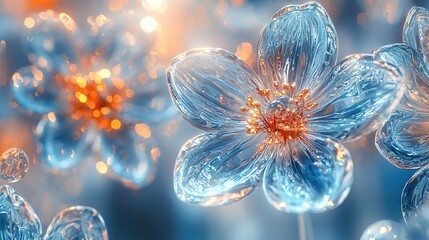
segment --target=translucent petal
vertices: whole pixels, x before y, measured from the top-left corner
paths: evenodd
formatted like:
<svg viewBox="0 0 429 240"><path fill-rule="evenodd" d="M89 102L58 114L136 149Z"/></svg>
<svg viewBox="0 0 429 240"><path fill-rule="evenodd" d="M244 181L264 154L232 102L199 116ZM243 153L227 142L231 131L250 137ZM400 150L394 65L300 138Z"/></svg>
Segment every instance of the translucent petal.
<svg viewBox="0 0 429 240"><path fill-rule="evenodd" d="M30 239L35 240L41 240L42 228L41 221L27 201L18 193L14 189L7 185L2 185L0 188L0 239L5 240L26 240Z"/></svg>
<svg viewBox="0 0 429 240"><path fill-rule="evenodd" d="M263 170L270 158L268 151L258 152L258 145L263 139L259 136L248 136L244 133L222 132L216 132L212 133L205 133L197 136L188 141L180 150L175 167L174 176L174 186L177 196L183 201L204 206L215 206L228 204L240 200L250 194L260 183Z"/></svg>
<svg viewBox="0 0 429 240"><path fill-rule="evenodd" d="M148 126L132 125L127 125L118 130L100 133L100 149L102 158L115 178L128 187L137 189L153 181L156 170L156 161L160 154L160 150L156 146L152 138L150 138L150 130Z"/></svg>
<svg viewBox="0 0 429 240"><path fill-rule="evenodd" d="M414 109L420 111L429 112L429 72L423 60L418 53L411 48L403 44L393 44L382 47L373 53L385 61L401 68L404 76L404 81L405 91L400 106L405 108Z"/></svg>
<svg viewBox="0 0 429 240"><path fill-rule="evenodd" d="M416 172L410 180L405 184L402 194L402 213L405 221L410 229L417 230L423 233L429 234L429 168L429 164Z"/></svg>
<svg viewBox="0 0 429 240"><path fill-rule="evenodd" d="M337 35L334 27L328 15L323 7L319 3L312 2L301 5L289 5L278 11L273 17L271 21L267 23L260 37L258 45L258 55L259 71L262 77L265 82L282 81L291 83L296 81L298 90L305 88L311 89L320 84L324 77L336 62L338 43Z"/></svg>
<svg viewBox="0 0 429 240"><path fill-rule="evenodd" d="M68 72L69 63L76 63L79 59L79 52L82 46L83 40L72 18L64 13L56 13L50 10L40 13L31 17L26 18L25 25L27 29L24 42L30 53L31 53L30 60L36 64L47 69L51 69L55 72Z"/></svg>
<svg viewBox="0 0 429 240"><path fill-rule="evenodd" d="M410 238L408 237L407 230L405 227L393 221L386 220L382 220L373 224L366 228L363 234L360 239L361 240L409 240Z"/></svg>
<svg viewBox="0 0 429 240"><path fill-rule="evenodd" d="M408 14L406 21L404 25L403 37L406 44L418 52L424 60L424 61L428 67L429 63L429 42L427 38L429 31L429 10L425 8L416 6L411 9Z"/></svg>
<svg viewBox="0 0 429 240"><path fill-rule="evenodd" d="M46 114L50 112L57 112L65 108L60 96L61 91L58 91L58 87L53 80L51 75L38 69L38 68L32 66L28 66L22 68L12 76L12 81L11 90L16 101L25 108L37 113Z"/></svg>
<svg viewBox="0 0 429 240"><path fill-rule="evenodd" d="M263 185L265 193L270 203L278 210L297 213L302 212L322 212L337 207L344 201L348 194L353 180L353 166L350 155L346 148L340 144L330 139L326 139L312 136L310 136L302 141L293 141L284 145L278 146L273 157L275 160L265 169Z"/></svg>
<svg viewBox="0 0 429 240"><path fill-rule="evenodd" d="M408 110L403 108L399 108L392 113L387 122L384 123L383 127L378 130L376 136L376 145L380 153L394 165L400 168L419 168L429 163L429 113L425 113L413 110Z"/></svg>
<svg viewBox="0 0 429 240"><path fill-rule="evenodd" d="M157 78L153 79L148 76L146 82L133 81L128 85L128 89L132 89L133 95L129 100L123 103L123 109L121 113L122 118L129 122L136 123L155 123L167 120L177 113L177 111L170 98L167 85L165 81L165 69L162 71L158 71Z"/></svg>
<svg viewBox="0 0 429 240"><path fill-rule="evenodd" d="M262 88L262 84L254 71L241 60L231 53L221 49L195 49L187 52L173 59L167 71L170 90L172 97L182 116L192 124L199 128L207 130L216 130L236 127L245 123L243 120L247 119L248 115L241 112L239 107L246 106L246 98L253 95L256 100L264 101L256 98L257 92L256 88Z"/></svg>
<svg viewBox="0 0 429 240"><path fill-rule="evenodd" d="M90 207L79 206L75 206L66 209L60 212L51 222L43 239L46 240L59 240L68 239L91 240L108 240L108 236L105 224L103 219L101 215L94 209Z"/></svg>
<svg viewBox="0 0 429 240"><path fill-rule="evenodd" d="M42 163L54 169L63 170L69 169L75 166L82 161L91 153L91 148L94 137L94 132L92 128L86 129L84 127L84 120L75 120L68 116L59 116L51 115L42 119L38 125L36 130L38 147L40 154L40 159Z"/></svg>
<svg viewBox="0 0 429 240"><path fill-rule="evenodd" d="M29 167L29 161L28 157L24 151L20 149L16 148L12 148L5 151L0 157L0 177L6 180L10 183L16 182L23 178L27 172Z"/></svg>
<svg viewBox="0 0 429 240"><path fill-rule="evenodd" d="M100 15L87 18L90 28L90 37L87 43L87 52L96 54L98 58L106 62L109 67L117 69L116 74L125 79L131 78L141 71L150 57L150 49L154 46L156 38L156 28L158 24L154 18L146 14L141 10L138 11L129 10L118 12L109 16ZM148 23L152 24L153 28L145 28Z"/></svg>
<svg viewBox="0 0 429 240"><path fill-rule="evenodd" d="M315 89L314 101L320 105L313 111L308 127L319 134L326 135L333 138L343 140L351 140L370 132L378 128L379 124L386 120L388 116L400 101L403 94L403 85L402 76L395 67L384 62L376 56L370 55L351 55L336 66L327 77L319 89Z"/></svg>

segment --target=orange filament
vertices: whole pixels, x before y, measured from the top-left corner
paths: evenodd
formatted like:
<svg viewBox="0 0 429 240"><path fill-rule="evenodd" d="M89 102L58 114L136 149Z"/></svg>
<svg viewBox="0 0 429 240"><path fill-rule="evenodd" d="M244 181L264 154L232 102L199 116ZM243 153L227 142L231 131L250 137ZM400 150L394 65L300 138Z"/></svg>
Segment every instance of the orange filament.
<svg viewBox="0 0 429 240"><path fill-rule="evenodd" d="M318 104L310 101L309 89L303 89L297 96L291 96L296 88L296 83L282 85L277 81L273 82L274 92L269 89L258 89L258 94L272 103L276 101L278 104L264 110L261 109L261 103L254 100L250 95L247 99L246 104L247 106L241 108L241 112L248 112L250 117L247 121L246 132L249 134L256 134L265 131L267 136L264 142L269 145L286 143L288 141L296 140L300 139L307 130L306 126L308 122L309 116L308 112L317 107ZM286 99L286 103L280 101Z"/></svg>
<svg viewBox="0 0 429 240"><path fill-rule="evenodd" d="M69 68L71 72L71 76L63 76L59 74L55 75L56 80L62 88L66 90L65 96L71 107L71 117L74 119L85 119L87 124L94 120L100 129L111 130L120 130L123 125L118 114L122 111L122 103L133 96L132 90L126 88L123 80L117 77L112 76L111 70L107 69L102 69L98 71L91 71L86 75L78 73L76 65L71 64Z"/></svg>

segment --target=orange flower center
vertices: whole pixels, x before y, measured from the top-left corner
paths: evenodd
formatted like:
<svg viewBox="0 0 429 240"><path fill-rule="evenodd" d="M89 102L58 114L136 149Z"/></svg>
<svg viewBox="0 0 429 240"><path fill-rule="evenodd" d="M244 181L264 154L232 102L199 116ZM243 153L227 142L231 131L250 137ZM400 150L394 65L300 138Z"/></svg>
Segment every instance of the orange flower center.
<svg viewBox="0 0 429 240"><path fill-rule="evenodd" d="M76 67L71 64L70 69L72 74L69 76L56 75L56 80L61 87L66 90L65 96L71 107L71 117L74 119L85 119L88 124L94 119L99 128L107 130L116 130L121 129L122 125L119 115L123 108L122 104L126 100L132 97L134 93L131 89L127 89L123 80L120 78L112 76L111 70L107 69L102 69L98 71L91 71L87 74L78 73Z"/></svg>
<svg viewBox="0 0 429 240"><path fill-rule="evenodd" d="M307 125L309 117L309 111L317 107L318 104L310 101L309 89L303 89L297 96L292 96L296 88L296 83L279 85L281 84L277 81L273 83L274 91L270 89L258 89L258 94L262 97L267 99L269 103L265 110L261 109L261 103L257 101L256 102L252 96L247 97L246 106L241 108L241 112L248 112L250 117L247 121L246 132L249 134L257 134L263 131L267 133L267 136L264 142L268 145L286 143L286 142L300 139L307 131Z"/></svg>

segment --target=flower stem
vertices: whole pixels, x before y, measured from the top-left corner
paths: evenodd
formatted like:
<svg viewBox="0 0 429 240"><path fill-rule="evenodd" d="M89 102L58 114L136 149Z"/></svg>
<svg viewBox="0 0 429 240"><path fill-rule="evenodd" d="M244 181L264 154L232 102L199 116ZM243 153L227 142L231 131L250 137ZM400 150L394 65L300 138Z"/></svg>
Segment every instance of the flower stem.
<svg viewBox="0 0 429 240"><path fill-rule="evenodd" d="M298 224L299 232L299 240L313 240L313 231L311 221L308 214L304 213L301 213L297 215Z"/></svg>

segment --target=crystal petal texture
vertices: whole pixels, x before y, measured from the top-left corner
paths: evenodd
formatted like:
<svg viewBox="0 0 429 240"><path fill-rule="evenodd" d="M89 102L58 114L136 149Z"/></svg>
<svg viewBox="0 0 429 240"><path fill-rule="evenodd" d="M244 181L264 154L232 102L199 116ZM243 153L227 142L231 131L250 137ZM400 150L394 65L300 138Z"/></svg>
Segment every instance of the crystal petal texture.
<svg viewBox="0 0 429 240"><path fill-rule="evenodd" d="M402 194L402 211L404 219L409 226L413 229L417 229L422 232L427 233L429 229L429 165L424 167L417 171L404 187Z"/></svg>
<svg viewBox="0 0 429 240"><path fill-rule="evenodd" d="M429 138L429 76L423 61L416 52L406 46L398 45L387 46L380 50L378 54L400 66L404 67L406 75L406 90L400 106L394 111L384 125L377 131L376 140L376 145L382 155L390 161L394 165L401 168L419 168L427 164L429 159L427 148L429 145L428 136Z"/></svg>
<svg viewBox="0 0 429 240"><path fill-rule="evenodd" d="M78 61L79 53L77 46L82 45L82 40L74 22L71 17L64 13L57 14L52 11L46 11L32 17L36 25L26 29L28 29L25 40L28 50L32 55L30 55L30 60L37 65L58 72L67 72L70 63L75 63Z"/></svg>
<svg viewBox="0 0 429 240"><path fill-rule="evenodd" d="M366 228L363 234L360 239L361 240L407 240L411 239L408 236L407 231L405 227L395 222L387 220L383 220L375 223Z"/></svg>
<svg viewBox="0 0 429 240"><path fill-rule="evenodd" d="M186 143L182 148L179 153L175 168L174 177L174 186L176 193L181 200L191 203L207 206L214 206L227 204L242 199L253 191L260 183L262 176L263 170L270 157L266 152L258 153L256 145L261 139L247 137L244 133L221 132L200 134Z"/></svg>
<svg viewBox="0 0 429 240"><path fill-rule="evenodd" d="M184 118L197 127L208 130L213 129L224 129L238 126L244 123L245 115L240 111L240 107L245 106L247 97L254 94L257 88L263 86L258 77L251 68L233 54L221 49L200 49L187 52L173 59L168 70L168 78L171 94L176 105Z"/></svg>
<svg viewBox="0 0 429 240"><path fill-rule="evenodd" d="M91 240L108 240L108 236L106 228L104 221L102 217L95 209L88 207L79 206L75 206L66 209L59 213L51 222L44 237L44 240L59 240L68 239Z"/></svg>
<svg viewBox="0 0 429 240"><path fill-rule="evenodd" d="M280 10L274 15L272 19L265 27L260 37L258 45L258 55L259 71L263 80L270 82L277 81L288 83L296 82L298 90L306 88L311 89L320 83L336 61L338 43L336 31L328 15L321 5L317 3L309 3L302 5L290 5Z"/></svg>
<svg viewBox="0 0 429 240"><path fill-rule="evenodd" d="M421 7L413 7L408 14L406 22L404 26L404 30L403 37L406 44L418 52L422 57L427 66L429 63L429 42L427 36L429 33L429 10L425 8Z"/></svg>
<svg viewBox="0 0 429 240"><path fill-rule="evenodd" d="M154 177L156 169L155 165L160 152L151 138L147 136L143 137L138 136L135 132L134 126L126 126L120 130L100 133L100 145L102 158L116 178L128 187L135 188L141 187L151 182Z"/></svg>
<svg viewBox="0 0 429 240"><path fill-rule="evenodd" d="M279 210L289 212L321 212L339 206L348 195L353 178L353 165L348 151L340 144L330 139L323 139L318 137L308 136L304 143L298 142L290 142L289 144L278 146L273 157L275 160L265 169L263 186L266 195L272 205Z"/></svg>
<svg viewBox="0 0 429 240"><path fill-rule="evenodd" d="M41 120L37 127L37 134L38 138L37 140L40 153L40 160L45 164L55 169L62 170L68 169L75 166L83 160L90 152L94 132L89 129L82 129L83 121L78 121L66 116L57 116L53 119L45 118Z"/></svg>
<svg viewBox="0 0 429 240"><path fill-rule="evenodd" d="M32 208L23 197L8 185L2 185L0 188L0 239L5 240L41 240L42 230L41 222Z"/></svg>
<svg viewBox="0 0 429 240"><path fill-rule="evenodd" d="M402 76L396 68L371 55L351 55L340 63L333 69L319 89L315 91L314 101L321 104L314 111L310 120L309 128L313 128L315 132L332 137L336 139L347 140L353 139L374 130L384 121L399 102L399 100L403 93L402 80Z"/></svg>
<svg viewBox="0 0 429 240"><path fill-rule="evenodd" d="M35 112L45 114L51 112L55 112L60 111L63 107L57 87L50 74L39 69L33 66L28 66L22 68L12 76L12 92L15 98L22 106Z"/></svg>
<svg viewBox="0 0 429 240"><path fill-rule="evenodd" d="M29 166L29 161L28 157L24 151L20 149L16 148L11 148L4 152L0 157L0 177L8 181L9 183L16 182L24 177L28 170Z"/></svg>

